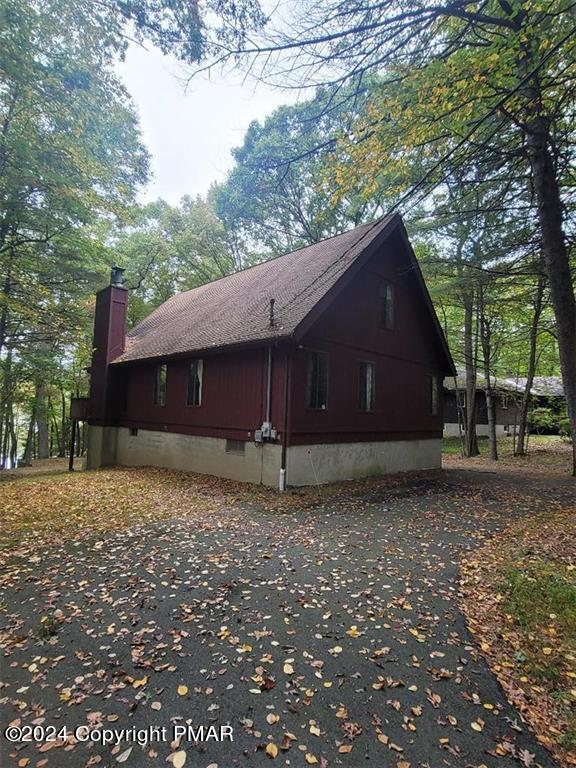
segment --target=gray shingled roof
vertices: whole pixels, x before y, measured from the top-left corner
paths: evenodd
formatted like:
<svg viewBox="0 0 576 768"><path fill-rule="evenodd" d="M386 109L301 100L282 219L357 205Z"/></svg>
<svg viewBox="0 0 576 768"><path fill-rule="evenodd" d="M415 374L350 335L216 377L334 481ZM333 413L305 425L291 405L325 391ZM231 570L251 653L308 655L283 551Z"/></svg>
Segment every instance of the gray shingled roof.
<svg viewBox="0 0 576 768"><path fill-rule="evenodd" d="M401 221L399 214L390 214L374 222L262 263L170 298L130 331L127 337L125 352L113 362L118 363L203 351L214 348L290 337L310 312L377 236ZM273 327L269 321L270 298L275 299Z"/></svg>
<svg viewBox="0 0 576 768"><path fill-rule="evenodd" d="M532 395L538 397L561 397L564 395L561 377L546 377L536 376L533 381L531 392ZM498 376L491 379L493 389L505 392L522 394L525 388L527 379L523 376L518 378L514 376L502 377ZM459 368L455 383L454 377L449 377L444 380L444 387L448 390L454 390L457 388L463 391L466 387L466 377L465 370ZM482 373L477 372L477 389L482 392L485 387L485 379Z"/></svg>

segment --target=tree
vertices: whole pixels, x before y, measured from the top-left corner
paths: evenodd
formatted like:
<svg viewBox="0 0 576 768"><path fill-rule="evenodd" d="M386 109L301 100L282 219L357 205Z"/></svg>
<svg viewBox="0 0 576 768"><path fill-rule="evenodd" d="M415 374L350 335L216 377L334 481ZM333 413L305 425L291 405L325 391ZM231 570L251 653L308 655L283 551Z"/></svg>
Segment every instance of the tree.
<svg viewBox="0 0 576 768"><path fill-rule="evenodd" d="M69 359L81 329L91 322L86 296L92 294L108 261L104 244L95 237L98 222L124 216L139 184L146 180L148 157L142 145L132 106L91 30L65 24L71 12L69 3L33 5L22 0L0 3L0 358L3 362L1 372L7 394L0 403L0 421L7 435L16 405L13 394L23 382L14 376L26 377L35 393L29 400L38 429L41 455L49 451L49 397L54 355L65 349ZM63 15L54 15L58 6Z"/></svg>
<svg viewBox="0 0 576 768"><path fill-rule="evenodd" d="M224 226L215 213L212 202L198 197L194 199L186 196L177 207L160 200L134 211L130 226L115 233L113 256L115 260L126 268L127 285L131 290L128 321L131 326L137 323L153 309L174 294L230 274L243 266L242 259L235 251Z"/></svg>
<svg viewBox="0 0 576 768"><path fill-rule="evenodd" d="M313 243L371 219L381 212L383 195L367 197L353 192L335 200L332 177L336 168L330 163L337 136L349 130L366 99L367 91L362 94L352 93L347 101L340 96L334 101L334 93L321 88L313 99L296 105L280 107L261 123L254 121L246 132L243 145L232 151L236 163L225 183L216 189L215 198L218 213L229 231L241 231L245 242L254 243L272 253L280 253Z"/></svg>

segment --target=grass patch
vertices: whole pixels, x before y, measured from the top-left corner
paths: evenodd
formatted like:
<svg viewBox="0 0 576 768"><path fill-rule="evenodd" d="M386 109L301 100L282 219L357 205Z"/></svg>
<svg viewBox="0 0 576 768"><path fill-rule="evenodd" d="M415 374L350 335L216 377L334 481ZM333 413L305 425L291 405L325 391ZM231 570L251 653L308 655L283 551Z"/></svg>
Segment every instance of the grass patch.
<svg viewBox="0 0 576 768"><path fill-rule="evenodd" d="M503 589L505 596L504 607L513 614L517 622L524 628L531 628L548 625L552 620L556 626L554 631L576 637L576 569L569 571L561 564L552 564L545 561L537 561L522 569L513 566L505 574Z"/></svg>
<svg viewBox="0 0 576 768"><path fill-rule="evenodd" d="M519 706L540 739L559 759L561 764L576 765L576 507L518 521L464 560L462 567L463 606L470 626L510 699Z"/></svg>

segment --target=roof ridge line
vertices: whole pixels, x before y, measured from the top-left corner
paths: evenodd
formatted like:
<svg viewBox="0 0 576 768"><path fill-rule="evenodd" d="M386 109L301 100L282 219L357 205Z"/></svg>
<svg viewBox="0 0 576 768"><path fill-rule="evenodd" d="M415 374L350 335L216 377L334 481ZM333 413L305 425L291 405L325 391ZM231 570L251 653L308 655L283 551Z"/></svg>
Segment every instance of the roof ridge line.
<svg viewBox="0 0 576 768"><path fill-rule="evenodd" d="M379 217L373 221L364 223L322 239L283 253L272 256L262 261L257 262L227 275L223 275L207 282L189 289L175 293L166 301L169 301L178 296L191 292L220 281L246 272L250 270L267 264L282 258L286 256L291 255L344 235L349 234L362 227L372 227L388 216L395 215L397 212L390 212ZM360 238L358 242L369 233L365 232Z"/></svg>

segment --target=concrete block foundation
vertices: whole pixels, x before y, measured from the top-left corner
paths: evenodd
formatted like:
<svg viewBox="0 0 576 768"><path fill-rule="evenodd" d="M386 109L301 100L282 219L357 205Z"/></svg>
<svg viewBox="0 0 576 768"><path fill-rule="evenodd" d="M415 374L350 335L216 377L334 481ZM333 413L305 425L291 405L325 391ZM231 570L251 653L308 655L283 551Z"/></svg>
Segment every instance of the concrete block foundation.
<svg viewBox="0 0 576 768"><path fill-rule="evenodd" d="M88 430L87 470L116 465L125 466L154 466L213 475L278 488L281 465L281 445L273 443L257 444L246 440L242 451L236 443L231 447L225 439L146 430L132 430L122 427L106 427L91 425ZM426 439L420 440L363 442L291 446L287 449L286 480L288 486L304 486L399 472L441 468L441 439Z"/></svg>
<svg viewBox="0 0 576 768"><path fill-rule="evenodd" d="M357 479L400 472L441 468L441 439L426 439L420 440L364 442L293 446L288 449L287 466L287 480L289 485L305 485L322 484L349 479Z"/></svg>

